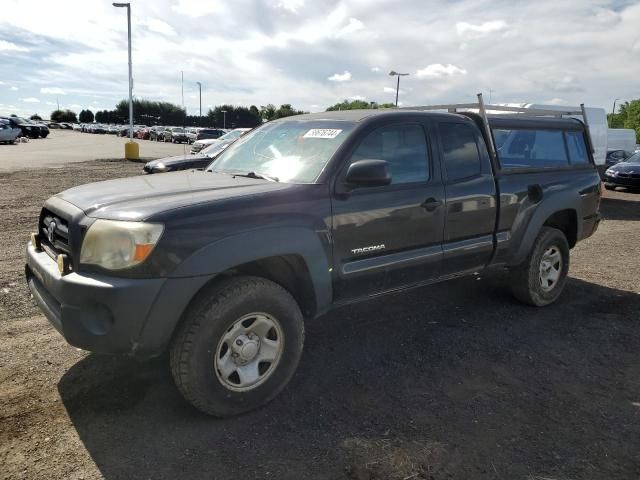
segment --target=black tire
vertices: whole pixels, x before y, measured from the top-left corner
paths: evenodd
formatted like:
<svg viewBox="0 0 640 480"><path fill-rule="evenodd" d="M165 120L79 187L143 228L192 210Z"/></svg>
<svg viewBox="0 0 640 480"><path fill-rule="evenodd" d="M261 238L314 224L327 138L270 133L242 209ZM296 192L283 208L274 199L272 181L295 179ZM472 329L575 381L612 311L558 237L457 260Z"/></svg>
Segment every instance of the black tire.
<svg viewBox="0 0 640 480"><path fill-rule="evenodd" d="M300 309L293 297L278 284L262 278L245 276L232 278L221 282L199 296L189 308L171 346L170 355L171 368L175 383L185 399L202 412L219 417L233 416L256 408L268 402L281 392L293 375L301 357L304 340L304 322ZM277 319L283 335L283 345L278 362L263 382L247 391L235 391L224 385L214 368L214 361L223 336L229 332L232 325L243 316L255 312L263 312Z"/></svg>
<svg viewBox="0 0 640 480"><path fill-rule="evenodd" d="M523 263L511 270L512 282L512 293L517 299L526 304L540 307L548 305L556 301L561 294L565 285L570 261L570 251L566 237L562 231L551 227L543 226L535 241L529 254ZM547 286L548 290L543 287L541 277L541 264L543 255L554 247L558 249L561 257L558 263L560 270L560 275L553 285Z"/></svg>
<svg viewBox="0 0 640 480"><path fill-rule="evenodd" d="M615 185L607 184L605 182L604 186L606 190L615 190Z"/></svg>

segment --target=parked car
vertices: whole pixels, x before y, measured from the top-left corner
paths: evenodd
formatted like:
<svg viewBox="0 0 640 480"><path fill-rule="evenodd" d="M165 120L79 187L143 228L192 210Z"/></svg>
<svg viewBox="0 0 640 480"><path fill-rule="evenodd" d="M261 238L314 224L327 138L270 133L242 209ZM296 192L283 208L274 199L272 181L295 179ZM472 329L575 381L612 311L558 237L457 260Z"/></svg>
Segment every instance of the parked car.
<svg viewBox="0 0 640 480"><path fill-rule="evenodd" d="M605 172L604 184L606 189L614 191L617 186L636 188L640 188L640 152L634 154L622 161L617 163L610 167Z"/></svg>
<svg viewBox="0 0 640 480"><path fill-rule="evenodd" d="M240 137L253 129L249 128L237 128L229 132L228 132L216 139L210 139L198 140L194 142L191 149L191 153L195 154L199 152L206 147L215 143L228 140L234 140Z"/></svg>
<svg viewBox="0 0 640 480"><path fill-rule="evenodd" d="M155 126L150 128L150 134L149 139L153 141L159 141L163 139L164 137L164 131L166 127L162 126Z"/></svg>
<svg viewBox="0 0 640 480"><path fill-rule="evenodd" d="M187 143L190 144L196 141L198 133L203 128L188 128L185 130L187 138Z"/></svg>
<svg viewBox="0 0 640 480"><path fill-rule="evenodd" d="M306 319L316 318L335 307L493 268L509 271L512 294L527 305L546 306L557 300L565 287L571 248L594 233L599 223L600 183L584 124L578 120L520 115L480 115L372 109L301 115L268 122L227 148L205 171L192 170L163 175L138 176L74 187L47 200L39 216L38 229L27 248L26 277L33 297L48 319L73 346L96 352L151 357L168 350L173 375L180 393L199 410L215 416L235 415L260 406L276 396L291 379L302 354ZM513 148L493 150L492 132Z"/></svg>
<svg viewBox="0 0 640 480"><path fill-rule="evenodd" d="M146 127L142 128L140 128L136 133L136 138L141 139L145 139L145 140L150 138L150 128Z"/></svg>
<svg viewBox="0 0 640 480"><path fill-rule="evenodd" d="M619 162L624 161L633 155L634 155L634 152L622 150L612 150L607 153L606 161L606 165L609 166L613 165Z"/></svg>
<svg viewBox="0 0 640 480"><path fill-rule="evenodd" d="M0 119L0 143L15 143L17 137L22 134L22 130L16 127L12 127L10 123L7 121Z"/></svg>
<svg viewBox="0 0 640 480"><path fill-rule="evenodd" d="M227 140L215 144L203 149L200 153L195 155L191 154L168 157L155 160L149 162L144 166L143 171L148 174L169 172L182 170L195 169L201 169L205 168L235 140Z"/></svg>
<svg viewBox="0 0 640 480"><path fill-rule="evenodd" d="M223 129L217 129L203 128L199 130L195 140L213 139L217 139L227 133L227 131Z"/></svg>
<svg viewBox="0 0 640 480"><path fill-rule="evenodd" d="M181 143L187 143L187 137L184 128L180 127L171 127L164 131L164 142Z"/></svg>
<svg viewBox="0 0 640 480"><path fill-rule="evenodd" d="M29 120L20 117L14 116L9 117L0 117L3 119L8 121L12 128L19 128L21 131L21 135L32 139L35 139L41 136L41 127L33 122ZM44 136L46 137L49 133L48 128Z"/></svg>

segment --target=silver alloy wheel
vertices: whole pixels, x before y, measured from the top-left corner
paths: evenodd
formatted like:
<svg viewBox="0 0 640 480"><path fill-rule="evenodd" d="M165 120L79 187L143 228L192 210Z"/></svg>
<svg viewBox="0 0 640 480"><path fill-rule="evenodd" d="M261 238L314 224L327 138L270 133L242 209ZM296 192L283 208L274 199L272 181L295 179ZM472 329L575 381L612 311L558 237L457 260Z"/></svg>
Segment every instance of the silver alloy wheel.
<svg viewBox="0 0 640 480"><path fill-rule="evenodd" d="M223 386L234 391L249 391L263 383L275 370L281 357L284 345L284 337L281 326L276 318L268 314L260 312L255 312L243 316L234 322L227 330L219 342L214 359L214 368L217 376Z"/></svg>
<svg viewBox="0 0 640 480"><path fill-rule="evenodd" d="M562 255L560 250L557 246L553 245L544 252L541 258L539 269L539 278L542 290L549 293L556 285L561 275L563 266L562 263Z"/></svg>

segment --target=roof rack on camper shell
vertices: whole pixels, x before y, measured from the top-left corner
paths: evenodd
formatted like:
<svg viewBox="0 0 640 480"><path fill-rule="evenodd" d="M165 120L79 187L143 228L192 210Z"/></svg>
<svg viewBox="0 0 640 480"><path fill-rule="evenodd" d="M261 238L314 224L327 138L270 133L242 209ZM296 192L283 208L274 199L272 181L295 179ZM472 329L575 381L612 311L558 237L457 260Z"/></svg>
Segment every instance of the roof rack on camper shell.
<svg viewBox="0 0 640 480"><path fill-rule="evenodd" d="M478 103L429 105L421 106L402 107L398 110L446 110L450 113L456 113L460 110L477 110L482 120L492 156L496 158L496 151L487 116L487 112L504 112L518 114L524 114L528 116L545 117L551 116L561 118L565 116L581 116L584 123L588 141L589 148L594 152L594 147L592 142L585 108L584 104L580 104L580 110L561 110L538 108L532 108L497 105L485 104L483 100L482 93L477 93Z"/></svg>

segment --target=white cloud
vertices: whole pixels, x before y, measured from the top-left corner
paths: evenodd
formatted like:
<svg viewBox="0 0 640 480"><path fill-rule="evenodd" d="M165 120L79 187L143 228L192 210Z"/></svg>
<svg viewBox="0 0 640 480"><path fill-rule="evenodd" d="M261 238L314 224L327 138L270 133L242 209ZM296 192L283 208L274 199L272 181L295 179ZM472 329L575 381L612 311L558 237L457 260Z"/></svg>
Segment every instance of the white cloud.
<svg viewBox="0 0 640 480"><path fill-rule="evenodd" d="M62 88L56 87L44 87L40 89L40 93L47 94L66 95L66 93Z"/></svg>
<svg viewBox="0 0 640 480"><path fill-rule="evenodd" d="M178 0L178 3L173 5L171 7L175 12L192 17L200 17L219 12L222 8L221 4L219 0L208 0L204 1L198 0Z"/></svg>
<svg viewBox="0 0 640 480"><path fill-rule="evenodd" d="M339 29L337 33L335 34L336 38L339 38L356 32L364 28L364 24L359 20L355 18L351 17L346 25Z"/></svg>
<svg viewBox="0 0 640 480"><path fill-rule="evenodd" d="M277 8L281 8L289 11L293 13L297 13L298 9L304 5L304 0L278 0L275 5Z"/></svg>
<svg viewBox="0 0 640 480"><path fill-rule="evenodd" d="M361 95L355 95L353 96L349 96L348 99L351 100L356 100L365 101L366 99L366 97Z"/></svg>
<svg viewBox="0 0 640 480"><path fill-rule="evenodd" d="M2 81L0 81L0 85L4 85L5 83Z"/></svg>
<svg viewBox="0 0 640 480"><path fill-rule="evenodd" d="M11 89L9 90L13 91L17 91L20 89L17 87L13 86L9 88Z"/></svg>
<svg viewBox="0 0 640 480"><path fill-rule="evenodd" d="M553 105L567 105L570 103L566 100L561 98L553 98L543 102L544 104Z"/></svg>
<svg viewBox="0 0 640 480"><path fill-rule="evenodd" d="M166 35L171 36L176 36L176 31L172 26L165 22L161 20L154 18L149 18L140 22L140 24L146 27L149 31Z"/></svg>
<svg viewBox="0 0 640 480"><path fill-rule="evenodd" d="M76 104L71 104L69 108L76 110L84 108L81 106L83 105Z"/></svg>
<svg viewBox="0 0 640 480"><path fill-rule="evenodd" d="M419 70L415 74L417 78L421 79L430 78L436 78L448 76L465 75L467 74L467 70L451 64L442 65L444 64L436 63L438 64L431 64L424 68Z"/></svg>
<svg viewBox="0 0 640 480"><path fill-rule="evenodd" d="M38 98L32 97L26 97L28 98L23 98L22 101L28 103L40 103L40 101Z"/></svg>
<svg viewBox="0 0 640 480"><path fill-rule="evenodd" d="M503 20L495 20L493 21L488 21L478 25L473 24L466 22L456 22L456 28L457 34L463 36L463 35L480 36L486 35L491 33L505 30L509 25Z"/></svg>
<svg viewBox="0 0 640 480"><path fill-rule="evenodd" d="M371 71L376 73L381 71L381 68L376 66L370 68Z"/></svg>
<svg viewBox="0 0 640 480"><path fill-rule="evenodd" d="M0 40L0 52L28 52L29 50L28 48L16 45L15 43L4 40Z"/></svg>
<svg viewBox="0 0 640 480"><path fill-rule="evenodd" d="M329 77L328 76L328 80L336 82L344 82L348 81L352 79L352 74L348 71L345 70L342 74L336 73Z"/></svg>
<svg viewBox="0 0 640 480"><path fill-rule="evenodd" d="M54 106L57 104L54 102L48 101L44 102L47 104L45 105Z"/></svg>
<svg viewBox="0 0 640 480"><path fill-rule="evenodd" d="M396 92L396 88L388 87L384 87L383 92L386 93L391 93L395 94ZM399 92L399 94L403 94L406 92L402 89L400 89Z"/></svg>

